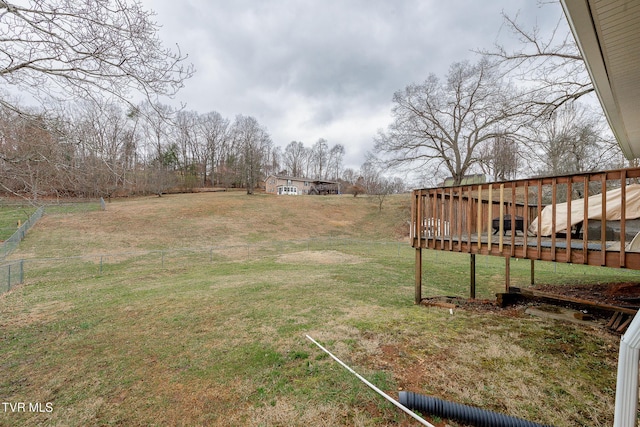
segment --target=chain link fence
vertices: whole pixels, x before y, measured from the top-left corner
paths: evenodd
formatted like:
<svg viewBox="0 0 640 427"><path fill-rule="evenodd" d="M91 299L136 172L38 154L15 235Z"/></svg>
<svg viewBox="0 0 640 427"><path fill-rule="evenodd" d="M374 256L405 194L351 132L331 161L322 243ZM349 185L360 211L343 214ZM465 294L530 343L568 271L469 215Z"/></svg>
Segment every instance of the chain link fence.
<svg viewBox="0 0 640 427"><path fill-rule="evenodd" d="M173 248L47 258L34 258L0 261L0 295L25 281L29 283L43 279L59 283L89 279L101 276L121 276L130 273L154 274L166 271L187 271L191 268L215 268L224 264L229 268L232 263L244 264L269 259L286 264L295 263L309 264L322 268L329 264L351 264L372 261L398 269L399 273L405 276L406 283L413 283L415 250L405 241L375 241L327 237L302 240L266 241L191 248ZM426 251L423 261L433 269L423 285L427 292L431 291L441 294L445 288L448 295L468 295L468 255L438 251ZM483 290L478 290L480 298L491 298L504 287L504 259L485 255L478 258L478 266L484 275ZM547 279L551 276L587 280L595 271L584 266L550 263L539 261L536 265L536 275ZM512 267L511 281L525 286L529 279L530 263L520 263L516 261ZM638 270L615 270L617 280L638 280ZM443 283L438 273L441 269L455 270L454 276L446 276L449 282Z"/></svg>
<svg viewBox="0 0 640 427"><path fill-rule="evenodd" d="M6 263L0 266L0 294L9 291L13 287L24 282L24 260L17 260L17 261Z"/></svg>
<svg viewBox="0 0 640 427"><path fill-rule="evenodd" d="M0 260L4 260L11 252L15 250L20 242L24 237L27 232L43 215L45 210L45 206L41 206L23 223L20 226L13 235L3 242L0 246Z"/></svg>
<svg viewBox="0 0 640 427"><path fill-rule="evenodd" d="M349 262L345 254L355 255L365 259L370 256L389 258L412 256L413 249L405 242L362 241L353 239L331 238L320 238L295 241L270 241L242 244L213 246L197 248L184 248L138 251L50 258L24 259L0 263L0 295L26 280L39 277L55 277L63 280L72 277L76 280L86 277L140 270L149 271L158 271L171 268L186 268L200 266L214 266L221 263L254 261L271 257L275 258L282 257L283 262L324 263L323 259L307 256L315 252L322 252L326 256L331 256L335 258L332 262Z"/></svg>

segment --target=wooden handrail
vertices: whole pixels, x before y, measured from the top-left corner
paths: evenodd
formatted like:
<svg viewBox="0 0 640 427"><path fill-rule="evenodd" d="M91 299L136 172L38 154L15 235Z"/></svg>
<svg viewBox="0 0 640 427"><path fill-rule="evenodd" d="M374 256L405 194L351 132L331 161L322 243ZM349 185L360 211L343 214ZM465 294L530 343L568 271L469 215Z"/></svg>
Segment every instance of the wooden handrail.
<svg viewBox="0 0 640 427"><path fill-rule="evenodd" d="M625 218L629 212L627 204L631 199L629 185L640 180L640 167L618 170L526 179L495 183L475 184L453 187L443 187L415 190L412 205L411 221L412 227L411 243L417 247L471 253L475 253L583 264L635 268L640 264L639 253L627 251L626 245L629 240L626 233L633 230ZM580 207L587 213L591 203L589 199L592 191L601 193L597 200L602 202L599 241L589 241L593 222L586 214L581 224L572 227L571 223L577 221L571 211L576 209L576 198L581 198ZM614 201L621 204L621 221L612 226L619 228L619 247L605 240L611 236L606 230L611 228L612 221L606 217L607 205L614 202L606 198L606 191L620 187L620 198ZM551 235L542 237L542 221L533 222L536 217L541 218L544 209L549 204ZM568 209L558 217L560 203ZM581 234L575 232L576 227Z"/></svg>

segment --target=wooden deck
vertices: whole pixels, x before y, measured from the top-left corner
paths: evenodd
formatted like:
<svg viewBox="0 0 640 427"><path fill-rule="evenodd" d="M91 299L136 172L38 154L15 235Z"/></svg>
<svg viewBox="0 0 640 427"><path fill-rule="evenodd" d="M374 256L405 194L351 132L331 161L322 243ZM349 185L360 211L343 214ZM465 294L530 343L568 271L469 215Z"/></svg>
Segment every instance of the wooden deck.
<svg viewBox="0 0 640 427"><path fill-rule="evenodd" d="M422 264L422 249L428 249L467 253L471 255L471 288L475 287L474 270L476 254L500 256L505 258L508 289L509 259L514 258L590 265L595 266L640 270L640 249L632 249L628 246L636 232L628 224L636 212L626 212L626 187L640 179L640 168L619 170L453 187L444 187L414 190L412 198L411 242L416 251L416 303L421 302ZM602 219L595 221L585 217L580 227L568 231L557 229L555 205L565 202L568 207L567 222L571 222L571 207L578 208L577 203L588 213L589 209L588 197L601 193ZM621 219L615 222L606 220L606 191L620 188ZM540 235L541 221L537 221L537 229L530 226L546 206L552 206L552 234L547 237Z"/></svg>
<svg viewBox="0 0 640 427"><path fill-rule="evenodd" d="M431 239L424 238L422 248L467 253L547 261L633 269L640 270L640 250L627 250L621 260L620 241L603 242L599 241L585 241L572 239L569 250L567 250L567 241L558 239L554 242L552 238L546 237L539 239L532 237L526 237L526 252L525 248L525 237L517 236L512 240L508 234L501 244L495 239L491 239L485 232L478 241L478 235L463 235L462 238L450 236L437 236ZM492 244L488 243L493 240Z"/></svg>

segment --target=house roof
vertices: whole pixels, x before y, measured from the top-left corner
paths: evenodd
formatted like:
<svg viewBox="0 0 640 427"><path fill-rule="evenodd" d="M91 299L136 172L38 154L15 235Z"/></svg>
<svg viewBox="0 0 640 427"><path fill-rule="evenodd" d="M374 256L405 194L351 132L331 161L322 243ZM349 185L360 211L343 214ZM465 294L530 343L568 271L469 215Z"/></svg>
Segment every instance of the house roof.
<svg viewBox="0 0 640 427"><path fill-rule="evenodd" d="M298 177L283 175L272 175L274 174L267 176L267 179L272 176L278 179L301 181L311 182L315 183L332 184L337 184L337 181L323 180L307 178L302 177Z"/></svg>
<svg viewBox="0 0 640 427"><path fill-rule="evenodd" d="M575 38L584 59L599 99L610 125L625 156L629 159L640 158L640 2L628 0L560 0Z"/></svg>
<svg viewBox="0 0 640 427"><path fill-rule="evenodd" d="M271 174L273 175L269 175L267 178L272 176L278 179L292 180L299 181L314 181L311 179L301 177L297 177L285 175L279 175Z"/></svg>

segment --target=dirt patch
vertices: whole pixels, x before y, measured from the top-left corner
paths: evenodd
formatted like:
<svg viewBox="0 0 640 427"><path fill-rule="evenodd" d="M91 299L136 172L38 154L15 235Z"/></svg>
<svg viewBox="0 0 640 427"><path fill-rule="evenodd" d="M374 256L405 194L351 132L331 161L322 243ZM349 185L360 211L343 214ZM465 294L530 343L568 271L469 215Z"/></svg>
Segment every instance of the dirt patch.
<svg viewBox="0 0 640 427"><path fill-rule="evenodd" d="M49 323L60 316L67 311L73 308L73 304L65 301L48 301L48 302L37 304L31 307L26 311L21 313L17 313L13 316L7 316L0 320L0 326L11 326L22 327L37 323Z"/></svg>
<svg viewBox="0 0 640 427"><path fill-rule="evenodd" d="M640 282L623 282L621 283L607 283L563 285L537 284L532 289L562 297L567 297L602 304L636 309L640 309ZM502 308L497 305L495 301L485 300L473 300L457 297L449 297L441 296L439 297L425 298L421 303L426 306L433 306L445 308L464 309L468 311L497 312L509 316L511 311L511 317L519 317L527 306L535 303L530 301ZM563 306L572 304L569 303L559 303ZM607 316L611 312L605 312Z"/></svg>
<svg viewBox="0 0 640 427"><path fill-rule="evenodd" d="M626 282L624 283L594 284L568 285L559 286L555 285L536 285L533 289L558 295L581 299L593 302L612 305L637 308L640 307L640 283L634 282Z"/></svg>
<svg viewBox="0 0 640 427"><path fill-rule="evenodd" d="M326 251L304 251L280 255L277 260L277 262L293 264L304 263L323 264L327 265L334 264L357 264L365 262L365 260L358 256L346 254L338 251L330 250Z"/></svg>

